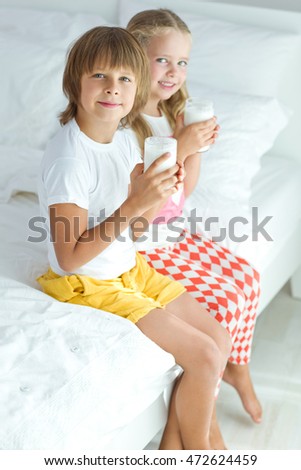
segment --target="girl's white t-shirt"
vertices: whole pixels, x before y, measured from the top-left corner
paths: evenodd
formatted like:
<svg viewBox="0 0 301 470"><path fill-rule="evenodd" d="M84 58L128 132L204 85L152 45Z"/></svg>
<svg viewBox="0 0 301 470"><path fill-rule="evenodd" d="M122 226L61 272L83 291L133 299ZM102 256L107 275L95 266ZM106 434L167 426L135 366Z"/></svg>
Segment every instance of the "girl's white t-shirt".
<svg viewBox="0 0 301 470"><path fill-rule="evenodd" d="M142 113L143 118L147 121L151 128L154 136L172 136L173 131L165 115L158 117L151 116L146 114ZM122 130L129 135L136 146L139 152L141 152L136 134L131 128L126 127Z"/></svg>
<svg viewBox="0 0 301 470"><path fill-rule="evenodd" d="M47 147L41 165L39 184L39 195L41 214L45 219L46 227L48 234L48 257L50 266L54 272L60 275L80 274L89 276L99 279L111 279L119 276L135 266L135 247L128 228L103 251L93 259L76 270L76 273L65 272L59 266L50 236L49 211L48 207L53 204L64 203L74 203L80 207L88 210L88 229L100 223L114 213L127 198L130 181L130 174L137 163L141 163L141 157L136 147L125 133L121 131L116 132L111 143L105 144L98 143L86 136L79 128L74 118L59 130ZM68 236L68 221L66 221L66 236Z"/></svg>

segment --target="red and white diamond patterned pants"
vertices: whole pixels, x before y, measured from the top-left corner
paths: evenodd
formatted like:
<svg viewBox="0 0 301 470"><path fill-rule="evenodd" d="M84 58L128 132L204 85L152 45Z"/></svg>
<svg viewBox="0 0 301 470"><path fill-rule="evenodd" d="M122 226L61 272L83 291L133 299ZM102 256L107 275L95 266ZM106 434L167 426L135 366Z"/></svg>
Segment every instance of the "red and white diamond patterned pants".
<svg viewBox="0 0 301 470"><path fill-rule="evenodd" d="M252 268L248 262L241 258L234 256L230 251L216 243L209 240L200 235L192 235L185 231L183 235L183 241L177 242L172 247L158 248L151 251L142 252L149 264L159 272L172 278L182 283L190 294L198 300L200 304L210 312L222 326L226 328L231 337L233 345L229 362L236 364L246 364L250 361L251 347L256 319L260 289L258 272Z"/></svg>

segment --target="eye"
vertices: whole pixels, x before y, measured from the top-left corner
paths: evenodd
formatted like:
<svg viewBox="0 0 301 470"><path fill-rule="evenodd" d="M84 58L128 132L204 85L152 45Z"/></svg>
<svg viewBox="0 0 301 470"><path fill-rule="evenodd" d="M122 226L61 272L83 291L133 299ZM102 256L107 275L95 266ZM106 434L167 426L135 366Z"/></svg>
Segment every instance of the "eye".
<svg viewBox="0 0 301 470"><path fill-rule="evenodd" d="M188 63L187 61L183 60L182 60L178 62L178 65L182 67L187 67Z"/></svg>
<svg viewBox="0 0 301 470"><path fill-rule="evenodd" d="M160 63L167 63L167 59L165 58L157 58L156 61Z"/></svg>
<svg viewBox="0 0 301 470"><path fill-rule="evenodd" d="M123 76L119 78L121 79L119 80L126 82L131 82L131 79L125 76Z"/></svg>
<svg viewBox="0 0 301 470"><path fill-rule="evenodd" d="M93 75L95 76L93 77L98 78L104 78L104 74L102 73L97 73Z"/></svg>

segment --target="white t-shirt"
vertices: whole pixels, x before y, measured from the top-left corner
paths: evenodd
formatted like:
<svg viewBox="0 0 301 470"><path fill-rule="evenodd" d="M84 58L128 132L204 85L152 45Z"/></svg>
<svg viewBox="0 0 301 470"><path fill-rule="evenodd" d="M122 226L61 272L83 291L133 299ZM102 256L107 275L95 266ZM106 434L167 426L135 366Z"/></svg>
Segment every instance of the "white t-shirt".
<svg viewBox="0 0 301 470"><path fill-rule="evenodd" d="M154 137L155 136L172 136L173 132L173 131L165 115L163 115L159 117L150 116L142 113L143 117L150 126L153 132ZM129 135L136 146L139 150L141 152L136 134L135 133L131 128L124 128L123 130Z"/></svg>
<svg viewBox="0 0 301 470"><path fill-rule="evenodd" d="M50 239L50 230L48 206L59 203L74 203L80 207L88 210L88 229L100 223L112 214L128 198L128 186L130 182L130 174L137 163L141 163L141 156L127 135L121 131L116 132L111 143L105 144L98 143L91 139L81 131L74 119L60 129L47 146L41 165L41 169L39 185L39 194L41 213L46 220L46 226L48 233L48 257L50 265L53 271L60 275L73 274L64 272L59 266L52 241ZM100 279L109 279L117 277L135 266L135 247L130 235L129 227L121 234L122 240L116 239L103 251L93 259L76 270L76 274L81 274Z"/></svg>
<svg viewBox="0 0 301 470"><path fill-rule="evenodd" d="M135 242L136 249L139 251L150 251L156 248L169 247L173 246L177 238L181 233L184 227L184 217L180 217L176 220L172 220L168 223L149 224L148 230ZM173 131L165 115L158 117L142 114L143 117L151 127L154 136L172 136ZM166 206L172 209L173 205L176 213L178 209L174 206L180 206L180 203L183 202L183 190L180 190L168 200ZM130 128L125 128L124 130L131 138L135 144L138 151L140 151L138 140L134 131ZM160 218L161 213L157 214Z"/></svg>

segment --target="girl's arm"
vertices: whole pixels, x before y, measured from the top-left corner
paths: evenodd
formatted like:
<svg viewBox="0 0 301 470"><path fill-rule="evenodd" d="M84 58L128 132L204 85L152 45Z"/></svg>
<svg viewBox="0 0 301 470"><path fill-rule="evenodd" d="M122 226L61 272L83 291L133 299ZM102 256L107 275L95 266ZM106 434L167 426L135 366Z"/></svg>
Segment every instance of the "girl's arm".
<svg viewBox="0 0 301 470"><path fill-rule="evenodd" d="M201 153L196 151L201 147L214 144L220 128L216 123L216 117L206 121L192 124L188 126L184 126L183 119L183 113L177 117L174 135L178 142L178 158L184 162L185 162L185 168L186 174L184 182L184 187L185 197L188 197L193 191L197 183L199 177L201 162Z"/></svg>
<svg viewBox="0 0 301 470"><path fill-rule="evenodd" d="M183 118L183 113L177 117L173 136L177 139L178 144L177 149L178 159L184 162L188 156L195 154L202 147L213 144L218 134L219 127L216 123L216 118L214 117L206 121L194 123L184 127Z"/></svg>
<svg viewBox="0 0 301 470"><path fill-rule="evenodd" d="M154 206L164 203L167 198L176 192L175 185L177 181L176 173L178 169L177 164L172 168L160 173L156 173L157 166L161 164L167 157L165 155L153 163L147 171L137 176L133 182L130 195L118 209L106 220L92 228L88 230L88 211L72 203L53 204L49 206L51 234L57 259L60 266L65 272L72 272L93 259L104 250L137 218Z"/></svg>
<svg viewBox="0 0 301 470"><path fill-rule="evenodd" d="M184 181L184 189L185 197L187 198L193 191L197 183L199 177L201 164L201 153L197 153L187 157L185 161L185 167L186 175Z"/></svg>

